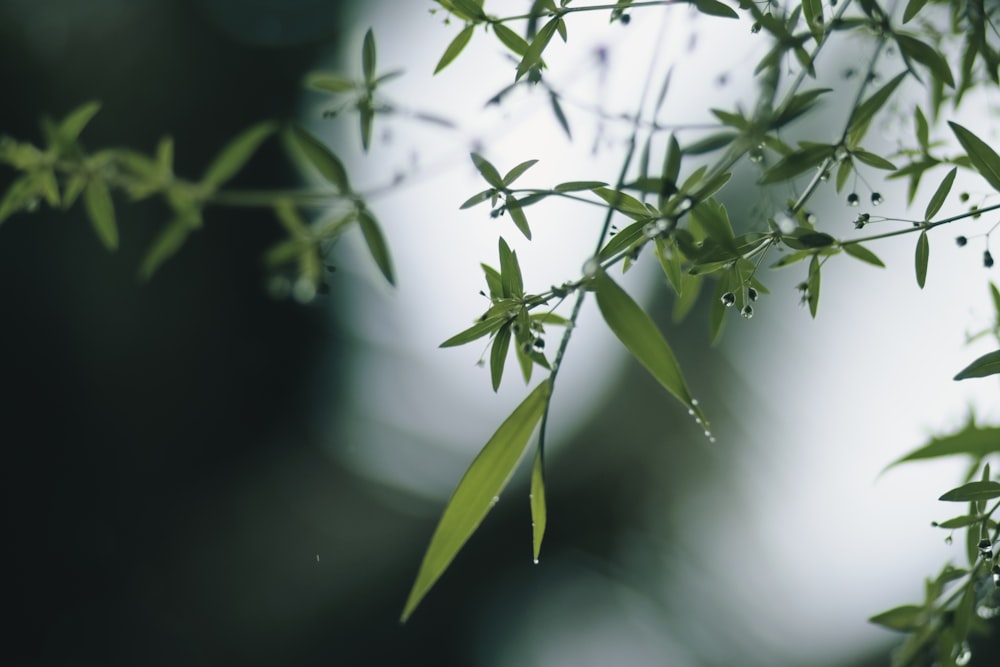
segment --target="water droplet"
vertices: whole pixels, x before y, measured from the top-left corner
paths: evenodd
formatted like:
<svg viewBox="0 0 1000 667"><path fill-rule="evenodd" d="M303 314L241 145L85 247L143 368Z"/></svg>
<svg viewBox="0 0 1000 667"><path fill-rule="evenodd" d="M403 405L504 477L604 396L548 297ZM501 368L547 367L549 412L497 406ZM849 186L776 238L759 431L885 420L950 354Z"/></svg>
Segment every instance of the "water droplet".
<svg viewBox="0 0 1000 667"><path fill-rule="evenodd" d="M995 586L1000 587L1000 566L994 565L992 569L992 576Z"/></svg>
<svg viewBox="0 0 1000 667"><path fill-rule="evenodd" d="M709 438L708 439L710 443L714 443L713 444L717 442L716 438L713 436L709 436Z"/></svg>
<svg viewBox="0 0 1000 667"><path fill-rule="evenodd" d="M756 302L758 298L758 292L755 288L751 287L748 290L748 297L751 301Z"/></svg>
<svg viewBox="0 0 1000 667"><path fill-rule="evenodd" d="M695 417L695 412L693 409L689 408L688 411L688 415L693 417L694 415Z"/></svg>
<svg viewBox="0 0 1000 667"><path fill-rule="evenodd" d="M304 276L297 279L292 289L292 295L295 300L301 304L309 304L315 297L317 292L315 284L310 280Z"/></svg>
<svg viewBox="0 0 1000 667"><path fill-rule="evenodd" d="M797 226L793 218L786 213L781 213L776 219L776 224L783 235L784 234L792 234Z"/></svg>
<svg viewBox="0 0 1000 667"><path fill-rule="evenodd" d="M839 162L843 161L849 157L849 153L847 149L843 145L836 147L834 158Z"/></svg>
<svg viewBox="0 0 1000 667"><path fill-rule="evenodd" d="M644 236L648 239L652 239L658 236L660 231L655 223L647 223L643 228L643 232Z"/></svg>
<svg viewBox="0 0 1000 667"><path fill-rule="evenodd" d="M727 307L731 307L735 304L736 300L735 294L731 292L727 292L722 295L721 300L723 304Z"/></svg>
<svg viewBox="0 0 1000 667"><path fill-rule="evenodd" d="M754 22L751 27L751 30L752 34L756 34L760 32L761 28L761 24L758 22Z"/></svg>
<svg viewBox="0 0 1000 667"><path fill-rule="evenodd" d="M589 278L593 278L597 276L601 268L599 260L596 258L590 258L583 264L582 271L585 277Z"/></svg>
<svg viewBox="0 0 1000 667"><path fill-rule="evenodd" d="M871 203L876 206L880 205L884 200L881 194L877 192L873 192L871 195Z"/></svg>
<svg viewBox="0 0 1000 667"><path fill-rule="evenodd" d="M700 405L698 399L692 398L691 401L691 405L696 406Z"/></svg>
<svg viewBox="0 0 1000 667"><path fill-rule="evenodd" d="M829 170L824 170L820 175L820 181L822 182L826 182L830 179L830 174Z"/></svg>
<svg viewBox="0 0 1000 667"><path fill-rule="evenodd" d="M981 618L987 620L992 619L1000 615L1000 608L989 606L985 604L980 604L976 609L976 614Z"/></svg>
<svg viewBox="0 0 1000 667"><path fill-rule="evenodd" d="M491 502L491 505L495 505L498 501L499 503L500 497L498 496L494 496Z"/></svg>
<svg viewBox="0 0 1000 667"><path fill-rule="evenodd" d="M534 558L533 560L533 564L536 565L540 564L539 563L539 559L538 558Z"/></svg>
<svg viewBox="0 0 1000 667"><path fill-rule="evenodd" d="M817 222L817 218L815 214L811 213L806 213L805 218L807 223L815 225L814 224Z"/></svg>
<svg viewBox="0 0 1000 667"><path fill-rule="evenodd" d="M953 543L953 539L952 535L947 535L944 540L946 545L950 545Z"/></svg>
<svg viewBox="0 0 1000 667"><path fill-rule="evenodd" d="M744 306L740 314L746 319L752 318L754 313L753 309L751 305L748 304Z"/></svg>
<svg viewBox="0 0 1000 667"><path fill-rule="evenodd" d="M680 202L679 209L683 212L689 210L693 205L694 201L692 197L687 196Z"/></svg>
<svg viewBox="0 0 1000 667"><path fill-rule="evenodd" d="M850 193L847 198L847 204L850 206L855 207L859 206L860 201L859 196L855 193Z"/></svg>
<svg viewBox="0 0 1000 667"><path fill-rule="evenodd" d="M659 232L663 232L668 231L670 224L667 219L659 218L656 222L656 226Z"/></svg>
<svg viewBox="0 0 1000 667"><path fill-rule="evenodd" d="M750 150L748 154L749 160L754 163L759 163L763 161L764 157L764 152L759 146Z"/></svg>
<svg viewBox="0 0 1000 667"><path fill-rule="evenodd" d="M994 260L989 250L985 250L983 256L983 265L987 268L991 268L994 264Z"/></svg>
<svg viewBox="0 0 1000 667"><path fill-rule="evenodd" d="M707 430L704 431L704 436L707 438L711 438L712 436L712 435L711 431Z"/></svg>
<svg viewBox="0 0 1000 667"><path fill-rule="evenodd" d="M954 660L955 664L959 667L965 667L971 661L972 653L970 648L967 642L962 642L956 649Z"/></svg>

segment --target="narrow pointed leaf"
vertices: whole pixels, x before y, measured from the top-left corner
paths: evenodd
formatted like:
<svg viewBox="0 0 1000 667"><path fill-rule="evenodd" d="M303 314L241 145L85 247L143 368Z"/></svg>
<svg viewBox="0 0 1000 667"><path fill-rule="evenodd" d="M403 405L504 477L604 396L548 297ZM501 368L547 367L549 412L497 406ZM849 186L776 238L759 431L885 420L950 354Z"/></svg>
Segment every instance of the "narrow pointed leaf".
<svg viewBox="0 0 1000 667"><path fill-rule="evenodd" d="M511 340L511 330L510 326L503 326L497 333L492 344L490 361L491 379L493 389L496 393L501 383L503 374Z"/></svg>
<svg viewBox="0 0 1000 667"><path fill-rule="evenodd" d="M851 143L856 144L860 142L866 132L874 115L882 108L908 73L902 72L891 80L855 109L851 117L848 133Z"/></svg>
<svg viewBox="0 0 1000 667"><path fill-rule="evenodd" d="M985 377L1000 373L1000 349L986 354L978 358L957 374L953 379L957 381L960 380Z"/></svg>
<svg viewBox="0 0 1000 667"><path fill-rule="evenodd" d="M898 32L895 37L900 50L905 57L911 58L928 68L934 77L954 89L955 84L951 70L947 62L938 51L929 45L915 38Z"/></svg>
<svg viewBox="0 0 1000 667"><path fill-rule="evenodd" d="M973 165L983 176L995 190L1000 191L1000 156L992 148L973 133L959 124L949 121L950 126L962 145Z"/></svg>
<svg viewBox="0 0 1000 667"><path fill-rule="evenodd" d="M388 246L380 227L369 210L362 208L358 214L358 221L370 253L384 277L390 284L395 285L394 272Z"/></svg>
<svg viewBox="0 0 1000 667"><path fill-rule="evenodd" d="M923 623L925 615L925 610L922 606L914 605L903 605L870 617L869 622L897 631L908 632L915 630Z"/></svg>
<svg viewBox="0 0 1000 667"><path fill-rule="evenodd" d="M84 192L84 203L87 214L98 237L108 250L115 250L118 246L118 234L113 203L110 193L106 184L101 180L94 178L88 183Z"/></svg>
<svg viewBox="0 0 1000 667"><path fill-rule="evenodd" d="M537 32L517 67L515 81L520 79L532 66L539 65L542 59L541 56L558 27L559 22L559 18L552 18Z"/></svg>
<svg viewBox="0 0 1000 667"><path fill-rule="evenodd" d="M496 188L504 188L503 180L495 167L485 158L477 153L471 153L470 156L477 169L486 181L492 186Z"/></svg>
<svg viewBox="0 0 1000 667"><path fill-rule="evenodd" d="M552 189L557 192L567 192L587 190L593 190L609 185L605 182L599 181L571 181L558 184Z"/></svg>
<svg viewBox="0 0 1000 667"><path fill-rule="evenodd" d="M927 4L928 0L909 0L903 14L903 22L904 24L908 22L918 14L923 7Z"/></svg>
<svg viewBox="0 0 1000 667"><path fill-rule="evenodd" d="M508 195L506 199L506 206L512 220L520 232L529 240L532 238L530 228L521 204L518 199L512 195Z"/></svg>
<svg viewBox="0 0 1000 667"><path fill-rule="evenodd" d="M340 160L333 152L306 130L295 125L292 129L292 135L297 145L308 162L313 165L324 178L341 192L350 192L350 188L346 170Z"/></svg>
<svg viewBox="0 0 1000 667"><path fill-rule="evenodd" d="M865 247L858 243L850 243L842 246L844 251L849 255L874 266L885 269L885 265L879 257Z"/></svg>
<svg viewBox="0 0 1000 667"><path fill-rule="evenodd" d="M520 163L508 171L506 175L503 177L502 181L505 186L509 186L526 171L539 161L536 159L531 159Z"/></svg>
<svg viewBox="0 0 1000 667"><path fill-rule="evenodd" d="M362 53L362 63L363 73L366 81L370 82L374 80L376 67L376 46L372 29L368 28L364 37Z"/></svg>
<svg viewBox="0 0 1000 667"><path fill-rule="evenodd" d="M175 254L183 245L192 229L192 225L179 218L167 224L160 232L147 251L139 267L139 277L143 280L149 280L160 266Z"/></svg>
<svg viewBox="0 0 1000 667"><path fill-rule="evenodd" d="M495 192L493 189L487 189L474 195L461 204L459 208L462 209L466 209L472 207L489 199L491 199Z"/></svg>
<svg viewBox="0 0 1000 667"><path fill-rule="evenodd" d="M703 420L705 416L693 400L679 365L669 345L649 315L619 286L602 270L592 281L599 309L609 327L627 349L654 377L668 391Z"/></svg>
<svg viewBox="0 0 1000 667"><path fill-rule="evenodd" d="M434 74L436 74L453 62L466 46L472 38L474 30L474 25L470 24L463 28L449 44L435 67Z"/></svg>
<svg viewBox="0 0 1000 667"><path fill-rule="evenodd" d="M919 236L915 252L915 263L916 279L919 287L922 289L925 285L929 256L929 242L927 238L927 231L923 230Z"/></svg>
<svg viewBox="0 0 1000 667"><path fill-rule="evenodd" d="M503 24L495 23L492 27L499 40L513 52L519 56L524 56L529 46L528 42L518 34Z"/></svg>
<svg viewBox="0 0 1000 667"><path fill-rule="evenodd" d="M555 93L550 91L550 103L555 117L560 126L566 134L567 138L571 140L572 136L569 124L558 98L558 97Z"/></svg>
<svg viewBox="0 0 1000 667"><path fill-rule="evenodd" d="M950 490L941 496L939 500L943 501L962 502L988 500L995 498L1000 497L1000 483L993 481L973 481Z"/></svg>
<svg viewBox="0 0 1000 667"><path fill-rule="evenodd" d="M814 255L811 259L809 269L807 281L808 291L808 304L811 316L815 319L817 312L820 295L821 279L821 266L818 255Z"/></svg>
<svg viewBox="0 0 1000 667"><path fill-rule="evenodd" d="M459 346L483 337L498 329L501 324L508 321L507 315L499 315L479 322L441 343L439 347L443 348Z"/></svg>
<svg viewBox="0 0 1000 667"><path fill-rule="evenodd" d="M75 142L86 126L101 108L100 102L92 101L79 106L68 114L59 125L59 133L62 140L68 142Z"/></svg>
<svg viewBox="0 0 1000 667"><path fill-rule="evenodd" d="M691 0L692 4L697 8L700 13L708 15L726 18L739 18L739 16L732 8L718 0Z"/></svg>
<svg viewBox="0 0 1000 667"><path fill-rule="evenodd" d="M340 93L353 91L358 86L354 81L337 73L319 71L307 73L304 83L305 87L315 90L325 92Z"/></svg>
<svg viewBox="0 0 1000 667"><path fill-rule="evenodd" d="M257 150L261 143L277 130L275 124L271 122L264 122L251 127L230 141L219 153L205 171L201 182L214 190L235 176L245 165Z"/></svg>
<svg viewBox="0 0 1000 667"><path fill-rule="evenodd" d="M895 170L896 168L894 164L882 157L870 152L859 149L851 152L860 161L868 165L879 169L890 170Z"/></svg>
<svg viewBox="0 0 1000 667"><path fill-rule="evenodd" d="M536 564L539 560L541 548L546 528L547 518L544 472L544 459L541 446L536 451L532 469L530 489L530 505L532 521L533 555Z"/></svg>
<svg viewBox="0 0 1000 667"><path fill-rule="evenodd" d="M949 435L932 438L928 444L910 452L887 466L886 470L904 462L962 455L968 455L977 459L1000 451L1000 427L980 427L973 424L969 424L959 432Z"/></svg>
<svg viewBox="0 0 1000 667"><path fill-rule="evenodd" d="M924 221L929 221L940 210L952 187L957 173L957 167L951 169L939 185L930 200L925 211Z"/></svg>
<svg viewBox="0 0 1000 667"><path fill-rule="evenodd" d="M525 449L530 437L542 415L549 397L550 385L547 379L528 395L492 436L471 464L447 504L433 536L403 610L401 620L405 622L451 563L459 551L483 520L506 485Z"/></svg>
<svg viewBox="0 0 1000 667"><path fill-rule="evenodd" d="M501 236L498 241L500 262L500 268L503 292L503 297L519 297L523 296L523 282L522 275L518 260L515 252L511 250L509 246Z"/></svg>

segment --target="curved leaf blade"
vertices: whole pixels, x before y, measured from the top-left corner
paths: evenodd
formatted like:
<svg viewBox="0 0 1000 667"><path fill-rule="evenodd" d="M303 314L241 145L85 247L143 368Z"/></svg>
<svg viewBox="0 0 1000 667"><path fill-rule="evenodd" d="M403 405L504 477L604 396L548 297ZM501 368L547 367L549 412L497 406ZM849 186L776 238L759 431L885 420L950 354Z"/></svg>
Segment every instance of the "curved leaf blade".
<svg viewBox="0 0 1000 667"><path fill-rule="evenodd" d="M960 502L987 500L1000 497L1000 483L993 481L973 481L952 489L941 496L939 500L943 501Z"/></svg>
<svg viewBox="0 0 1000 667"><path fill-rule="evenodd" d="M546 528L547 518L547 512L545 492L544 469L544 458L541 447L536 452L532 469L530 489L530 505L532 521L533 553L534 563L538 563L541 548Z"/></svg>
<svg viewBox="0 0 1000 667"><path fill-rule="evenodd" d="M649 315L619 286L601 270L592 282L600 312L611 330L629 351L653 376L661 385L706 424L705 417L692 397L679 365L669 345Z"/></svg>
<svg viewBox="0 0 1000 667"><path fill-rule="evenodd" d="M546 380L536 387L500 426L473 461L448 502L431 540L401 615L401 621L405 622L448 567L494 505L496 497L502 492L522 455L530 437L542 416L550 394L550 382Z"/></svg>
<svg viewBox="0 0 1000 667"><path fill-rule="evenodd" d="M453 62L467 45L473 36L474 24L469 24L459 32L446 48L435 68L433 74L436 74Z"/></svg>
<svg viewBox="0 0 1000 667"><path fill-rule="evenodd" d="M205 171L201 182L214 190L235 176L245 165L250 159L264 140L274 133L276 127L273 122L264 122L253 126L237 136L222 149Z"/></svg>
<svg viewBox="0 0 1000 667"><path fill-rule="evenodd" d="M308 162L313 165L324 178L341 192L350 192L347 172L339 158L328 148L310 133L303 128L296 125L291 130L294 141Z"/></svg>
<svg viewBox="0 0 1000 667"><path fill-rule="evenodd" d="M929 258L929 242L927 238L927 231L923 230L918 238L915 253L915 263L916 279L919 287L923 289L926 281L926 277Z"/></svg>
<svg viewBox="0 0 1000 667"><path fill-rule="evenodd" d="M104 246L109 250L116 250L118 246L118 234L113 203L108 187L104 182L98 179L93 179L87 184L84 194L84 203L87 214L98 237Z"/></svg>
<svg viewBox="0 0 1000 667"><path fill-rule="evenodd" d="M388 247L381 229L374 217L367 209L361 209L358 214L358 221L370 253L382 274L390 284L395 285L395 279L393 267Z"/></svg>
<svg viewBox="0 0 1000 667"><path fill-rule="evenodd" d="M924 221L928 221L940 210L953 185L957 172L957 167L951 169L939 185L930 200L925 211Z"/></svg>
<svg viewBox="0 0 1000 667"><path fill-rule="evenodd" d="M953 377L955 381L967 379L985 377L1000 373L1000 349L986 354L978 358Z"/></svg>
<svg viewBox="0 0 1000 667"><path fill-rule="evenodd" d="M1000 191L1000 156L992 148L973 133L959 124L949 121L949 125L963 147L974 167L978 170L994 189Z"/></svg>

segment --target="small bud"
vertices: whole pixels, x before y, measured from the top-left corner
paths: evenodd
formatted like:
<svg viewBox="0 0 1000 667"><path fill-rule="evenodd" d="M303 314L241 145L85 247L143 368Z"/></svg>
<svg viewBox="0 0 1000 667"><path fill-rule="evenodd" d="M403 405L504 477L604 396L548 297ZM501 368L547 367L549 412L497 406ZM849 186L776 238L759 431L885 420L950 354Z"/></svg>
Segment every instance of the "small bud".
<svg viewBox="0 0 1000 667"><path fill-rule="evenodd" d="M741 311L741 315L746 319L751 319L754 313L753 309L751 305L747 304Z"/></svg>
<svg viewBox="0 0 1000 667"><path fill-rule="evenodd" d="M967 202L970 198L970 196L968 192L962 192L959 196L959 200L963 203Z"/></svg>
<svg viewBox="0 0 1000 667"><path fill-rule="evenodd" d="M967 244L968 240L964 235L960 235L955 238L956 243L959 247L963 247Z"/></svg>
<svg viewBox="0 0 1000 667"><path fill-rule="evenodd" d="M748 154L749 160L754 163L760 163L764 158L764 152L758 147L750 150Z"/></svg>
<svg viewBox="0 0 1000 667"><path fill-rule="evenodd" d="M871 203L876 206L880 205L884 200L881 194L877 192L873 192L871 195Z"/></svg>
<svg viewBox="0 0 1000 667"><path fill-rule="evenodd" d="M754 22L751 27L751 31L754 35L755 34L759 33L761 29L761 24L758 22Z"/></svg>
<svg viewBox="0 0 1000 667"><path fill-rule="evenodd" d="M985 268L991 268L994 264L994 260L989 250L985 250L983 256L983 264Z"/></svg>
<svg viewBox="0 0 1000 667"><path fill-rule="evenodd" d="M622 24L625 25L629 25L631 19L630 15L626 14L622 14L619 19Z"/></svg>
<svg viewBox="0 0 1000 667"><path fill-rule="evenodd" d="M870 215L867 213L862 213L855 218L854 223L856 229L861 229L868 223L870 219Z"/></svg>
<svg viewBox="0 0 1000 667"><path fill-rule="evenodd" d="M539 350L543 350L545 346L545 342L543 338L539 337L534 340L534 347Z"/></svg>
<svg viewBox="0 0 1000 667"><path fill-rule="evenodd" d="M726 307L730 307L734 305L736 300L735 294L731 292L727 292L722 295L721 300Z"/></svg>
<svg viewBox="0 0 1000 667"><path fill-rule="evenodd" d="M848 205L854 207L858 206L860 201L859 197L856 193L852 193L848 195L847 200Z"/></svg>

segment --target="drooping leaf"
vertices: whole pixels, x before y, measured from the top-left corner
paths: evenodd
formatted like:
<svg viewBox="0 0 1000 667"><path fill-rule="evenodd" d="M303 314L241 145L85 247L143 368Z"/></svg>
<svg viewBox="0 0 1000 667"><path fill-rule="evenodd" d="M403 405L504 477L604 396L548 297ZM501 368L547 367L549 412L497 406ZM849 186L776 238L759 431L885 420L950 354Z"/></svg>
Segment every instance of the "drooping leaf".
<svg viewBox="0 0 1000 667"><path fill-rule="evenodd" d="M432 537L401 615L403 623L408 619L424 597L441 576L488 513L505 487L544 411L550 392L550 385L547 379L530 393L497 430L473 461L448 502Z"/></svg>
<svg viewBox="0 0 1000 667"><path fill-rule="evenodd" d="M925 285L929 256L929 242L927 238L927 231L923 230L918 238L915 253L915 263L916 279L919 287L922 289Z"/></svg>
<svg viewBox="0 0 1000 667"><path fill-rule="evenodd" d="M160 266L180 249L194 227L182 218L177 218L168 223L158 234L144 256L139 268L139 277L143 280L149 280Z"/></svg>
<svg viewBox="0 0 1000 667"><path fill-rule="evenodd" d="M603 187L592 190L613 208L619 211L634 220L650 217L650 212L639 200L621 191Z"/></svg>
<svg viewBox="0 0 1000 667"><path fill-rule="evenodd" d="M529 46L528 42L518 34L506 26L500 23L492 24L494 32L500 41L518 56L524 56Z"/></svg>
<svg viewBox="0 0 1000 667"><path fill-rule="evenodd" d="M925 211L924 221L929 221L940 210L952 187L957 173L957 167L951 169L939 185L930 200Z"/></svg>
<svg viewBox="0 0 1000 667"><path fill-rule="evenodd" d="M865 247L858 243L849 243L842 246L843 250L849 255L874 266L885 269L885 265L879 257Z"/></svg>
<svg viewBox="0 0 1000 667"><path fill-rule="evenodd" d="M538 31L530 43L517 67L515 81L519 80L531 67L541 65L542 54L547 46L558 27L559 21L559 17L554 17L544 24L542 28Z"/></svg>
<svg viewBox="0 0 1000 667"><path fill-rule="evenodd" d="M992 375L1000 373L1000 349L981 356L971 363L956 375L953 379L957 381L966 379L986 377Z"/></svg>
<svg viewBox="0 0 1000 667"><path fill-rule="evenodd" d="M707 15L728 18L738 19L739 15L732 8L718 0L691 0L692 4L697 8L700 13Z"/></svg>
<svg viewBox="0 0 1000 667"><path fill-rule="evenodd" d="M503 185L509 186L526 171L539 161L536 159L531 159L520 163L508 171L502 180Z"/></svg>
<svg viewBox="0 0 1000 667"><path fill-rule="evenodd" d="M532 469L530 491L530 504L532 523L533 556L535 564L539 560L541 548L546 528L547 518L544 471L544 456L540 447L536 452Z"/></svg>
<svg viewBox="0 0 1000 667"><path fill-rule="evenodd" d="M386 280L391 284L395 284L394 272L388 247L381 229L371 212L366 208L361 208L358 213L357 219L367 246L373 259Z"/></svg>
<svg viewBox="0 0 1000 667"><path fill-rule="evenodd" d="M459 209L467 209L492 198L495 193L495 189L486 189L472 196L460 205Z"/></svg>
<svg viewBox="0 0 1000 667"><path fill-rule="evenodd" d="M339 192L346 193L350 192L350 187L346 170L338 157L326 146L306 130L296 125L291 130L295 143L307 160L326 180L337 188Z"/></svg>
<svg viewBox="0 0 1000 667"><path fill-rule="evenodd" d="M934 48L914 37L900 33L896 33L895 38L902 54L906 58L911 58L928 68L936 80L940 81L954 89L955 83L949 65L942 55Z"/></svg>
<svg viewBox="0 0 1000 667"><path fill-rule="evenodd" d="M949 125L966 152L972 164L996 191L1000 191L1000 156L992 148L973 133L959 124L949 121Z"/></svg>
<svg viewBox="0 0 1000 667"><path fill-rule="evenodd" d="M439 347L443 348L459 346L473 341L492 333L496 330L509 319L506 314L501 314L478 322L470 327L441 343Z"/></svg>
<svg viewBox="0 0 1000 667"><path fill-rule="evenodd" d="M97 178L92 178L87 185L84 194L84 205L89 219L99 239L108 250L115 250L118 246L118 233L113 203L109 190L105 182Z"/></svg>
<svg viewBox="0 0 1000 667"><path fill-rule="evenodd" d="M952 489L940 496L939 500L944 501L961 502L989 500L995 498L1000 497L1000 483L993 481L972 481Z"/></svg>
<svg viewBox="0 0 1000 667"><path fill-rule="evenodd" d="M928 0L909 0L903 14L903 22L904 24L908 22L917 15L922 8L927 4Z"/></svg>
<svg viewBox="0 0 1000 667"><path fill-rule="evenodd" d="M849 143L856 145L862 140L874 116L885 104L898 86L906 76L908 72L902 72L877 91L852 112L848 130Z"/></svg>
<svg viewBox="0 0 1000 667"><path fill-rule="evenodd" d="M230 141L218 154L203 174L201 183L214 190L235 176L244 166L258 149L262 142L275 132L277 126L272 122L263 122L251 127Z"/></svg>
<svg viewBox="0 0 1000 667"><path fill-rule="evenodd" d="M587 190L593 190L609 185L605 182L599 181L571 181L558 184L552 189L557 192L569 192Z"/></svg>
<svg viewBox="0 0 1000 667"><path fill-rule="evenodd" d="M820 294L821 280L821 266L818 255L814 255L811 259L809 269L807 281L808 291L808 304L811 316L815 318L817 313Z"/></svg>
<svg viewBox="0 0 1000 667"><path fill-rule="evenodd" d="M868 165L879 169L890 170L895 170L896 166L886 159L873 153L859 149L855 149L852 153L852 155L862 162Z"/></svg>
<svg viewBox="0 0 1000 667"><path fill-rule="evenodd" d="M474 25L469 24L459 32L453 40L449 44L435 67L434 74L436 74L453 62L466 46L472 38L474 30Z"/></svg>
<svg viewBox="0 0 1000 667"><path fill-rule="evenodd" d="M511 195L507 195L506 200L506 208L518 230L529 240L532 238L530 228L521 204L515 196Z"/></svg>
<svg viewBox="0 0 1000 667"><path fill-rule="evenodd" d="M693 400L679 365L669 345L649 315L620 287L605 273L605 272L601 270L593 279L593 285L599 309L606 323L626 348L653 376L661 385L705 423L705 417L697 403Z"/></svg>
<svg viewBox="0 0 1000 667"><path fill-rule="evenodd" d="M568 139L572 140L572 135L568 121L557 96L554 92L550 91L549 95L551 107L554 115L558 123L565 133Z"/></svg>
<svg viewBox="0 0 1000 667"><path fill-rule="evenodd" d="M490 363L491 379L493 390L496 392L500 386L511 340L511 327L508 325L501 327L494 338L491 349Z"/></svg>

